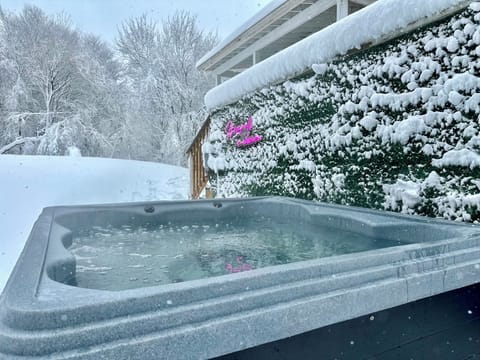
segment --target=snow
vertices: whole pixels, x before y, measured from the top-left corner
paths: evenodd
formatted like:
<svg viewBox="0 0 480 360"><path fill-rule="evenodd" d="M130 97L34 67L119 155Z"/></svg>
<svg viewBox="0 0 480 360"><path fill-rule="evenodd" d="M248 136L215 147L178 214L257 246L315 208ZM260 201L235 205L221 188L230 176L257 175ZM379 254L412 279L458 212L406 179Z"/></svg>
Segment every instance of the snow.
<svg viewBox="0 0 480 360"><path fill-rule="evenodd" d="M425 189L441 189L441 177L434 171L432 171L423 182L407 181L399 179L395 184L388 185L388 184L383 185L383 189L386 195L384 206L393 210L400 210L405 213L415 214L414 208L423 201L421 194Z"/></svg>
<svg viewBox="0 0 480 360"><path fill-rule="evenodd" d="M69 147L68 147L65 155L67 156L74 157L82 157L81 152L79 148L75 146L71 146Z"/></svg>
<svg viewBox="0 0 480 360"><path fill-rule="evenodd" d="M445 153L441 159L437 159L432 161L432 165L436 167L458 166L471 168L480 167L480 154L471 150L467 149L463 149L459 150L452 150Z"/></svg>
<svg viewBox="0 0 480 360"><path fill-rule="evenodd" d="M366 129L366 130L371 131L377 127L378 123L378 121L374 118L370 116L367 116L360 120L359 124Z"/></svg>
<svg viewBox="0 0 480 360"><path fill-rule="evenodd" d="M328 69L328 64L314 64L312 65L312 69L316 74L320 75L324 75L325 73Z"/></svg>
<svg viewBox="0 0 480 360"><path fill-rule="evenodd" d="M14 266L35 221L44 207L58 205L95 204L158 200L186 199L188 192L188 169L163 164L135 161L80 157L19 156L11 155L0 155L0 293L5 285L9 275Z"/></svg>
<svg viewBox="0 0 480 360"><path fill-rule="evenodd" d="M401 208L402 212L408 212L412 210L417 204L421 202L421 196L419 195L421 188L420 184L412 181L397 180L396 184L388 185L383 185L384 192L387 194L385 202L385 207L390 208L394 210Z"/></svg>
<svg viewBox="0 0 480 360"><path fill-rule="evenodd" d="M225 161L224 157L220 156L214 157L212 156L208 158L207 167L216 173L225 169Z"/></svg>
<svg viewBox="0 0 480 360"><path fill-rule="evenodd" d="M456 91L451 91L448 96L449 102L455 106L459 106L463 101L465 98L465 97Z"/></svg>
<svg viewBox="0 0 480 360"><path fill-rule="evenodd" d="M475 11L478 12L480 12L480 2L475 2L477 1L470 3L470 8Z"/></svg>
<svg viewBox="0 0 480 360"><path fill-rule="evenodd" d="M422 116L412 116L405 120L396 122L392 125L383 125L379 126L377 133L384 143L390 141L393 143L399 143L403 145L407 144L411 137L417 134L424 132L426 128L424 120Z"/></svg>
<svg viewBox="0 0 480 360"><path fill-rule="evenodd" d="M437 172L433 171L432 171L424 181L423 184L424 182L425 187L433 188L437 189L441 189L441 179Z"/></svg>
<svg viewBox="0 0 480 360"><path fill-rule="evenodd" d="M470 111L478 113L480 113L480 93L475 93L477 94L473 94L470 99L465 102L465 109L466 111Z"/></svg>
<svg viewBox="0 0 480 360"><path fill-rule="evenodd" d="M202 152L204 163L208 169L212 170L213 172L217 174L225 169L225 160L222 145L222 141L225 136L225 134L221 131L217 129L210 134L207 141L202 145Z"/></svg>
<svg viewBox="0 0 480 360"><path fill-rule="evenodd" d="M468 72L465 72L461 74L456 74L450 79L446 81L443 89L444 93L448 94L453 91L458 91L460 90L470 92L473 90L480 89L480 78Z"/></svg>
<svg viewBox="0 0 480 360"><path fill-rule="evenodd" d="M448 51L454 53L452 52L457 52L459 48L459 44L457 39L455 37L451 37L448 41L447 45L447 49Z"/></svg>
<svg viewBox="0 0 480 360"><path fill-rule="evenodd" d="M211 90L205 95L205 103L208 109L214 109L231 103L254 91L302 73L311 68L313 64L320 64L328 62L337 56L344 54L351 50L360 48L363 44L374 43L401 31L411 24L427 18L432 18L437 14L459 6L469 4L467 0L402 0L380 0L289 47L248 69ZM459 45L457 39L450 42L445 39L445 46L452 50ZM322 67L313 67L321 71ZM432 43L430 47L439 45Z"/></svg>

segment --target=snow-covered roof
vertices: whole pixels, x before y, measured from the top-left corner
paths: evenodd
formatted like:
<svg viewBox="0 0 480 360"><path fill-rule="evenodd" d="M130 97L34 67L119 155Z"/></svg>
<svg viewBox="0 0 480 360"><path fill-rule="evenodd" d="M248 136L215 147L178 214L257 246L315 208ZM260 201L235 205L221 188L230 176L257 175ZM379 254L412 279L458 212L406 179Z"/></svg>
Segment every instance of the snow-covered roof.
<svg viewBox="0 0 480 360"><path fill-rule="evenodd" d="M412 24L417 24L422 21L427 22L435 20L437 15L445 15L445 12L450 12L467 5L472 0L379 0L379 1L341 20L268 58L218 86L208 92L205 97L205 103L208 109L220 107L238 100L246 94L305 72L314 64L327 62L338 56L356 48L360 48L364 44L379 42L391 36L408 30ZM275 1L276 6L280 5Z"/></svg>
<svg viewBox="0 0 480 360"><path fill-rule="evenodd" d="M356 11L377 0L274 0L257 14L230 35L216 47L197 62L197 69L212 72L218 76L217 80L233 77L246 69L310 35L334 22L337 18Z"/></svg>

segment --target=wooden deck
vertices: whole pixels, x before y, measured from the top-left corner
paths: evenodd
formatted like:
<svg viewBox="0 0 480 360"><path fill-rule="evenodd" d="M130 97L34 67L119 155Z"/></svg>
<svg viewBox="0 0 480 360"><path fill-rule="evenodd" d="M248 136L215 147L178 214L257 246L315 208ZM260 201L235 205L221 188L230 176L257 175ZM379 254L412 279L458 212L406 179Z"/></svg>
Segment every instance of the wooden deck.
<svg viewBox="0 0 480 360"><path fill-rule="evenodd" d="M208 117L197 134L195 138L190 146L187 151L190 159L190 195L192 199L198 199L203 190L207 184L209 179L203 163L203 159L202 146L207 137L208 137L210 125L210 117Z"/></svg>

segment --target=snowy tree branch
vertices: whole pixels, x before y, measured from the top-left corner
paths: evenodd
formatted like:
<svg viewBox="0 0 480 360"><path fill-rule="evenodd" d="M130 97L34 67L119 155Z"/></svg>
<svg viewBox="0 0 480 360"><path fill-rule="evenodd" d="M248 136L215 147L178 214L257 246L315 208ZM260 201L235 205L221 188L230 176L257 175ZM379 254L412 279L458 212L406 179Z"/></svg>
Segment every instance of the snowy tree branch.
<svg viewBox="0 0 480 360"><path fill-rule="evenodd" d="M36 137L29 137L27 138L19 138L12 142L0 148L0 155L6 153L15 147L23 144L27 142L35 142L40 140L40 138Z"/></svg>

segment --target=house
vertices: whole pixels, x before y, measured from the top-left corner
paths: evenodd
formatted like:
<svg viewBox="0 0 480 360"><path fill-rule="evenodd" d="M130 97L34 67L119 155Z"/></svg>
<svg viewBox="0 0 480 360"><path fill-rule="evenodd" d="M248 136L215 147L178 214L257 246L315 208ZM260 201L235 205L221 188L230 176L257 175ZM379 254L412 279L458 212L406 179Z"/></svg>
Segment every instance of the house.
<svg viewBox="0 0 480 360"><path fill-rule="evenodd" d="M212 171L210 178L221 197L284 196L346 206L356 213L351 217L342 217L341 224L357 223L363 207L391 211L475 223L480 222L480 123L480 64L480 2L468 0L381 0L247 68L236 65L227 73L219 70L219 84L206 95L205 102L211 113L208 122L211 133L204 147L204 154L224 161L223 172L216 171L216 162L206 163ZM352 358L360 357L357 345L372 349L382 357L410 358L414 357L431 358L442 357L425 352L434 348L437 354L464 351L462 358L478 353L478 343L469 350L466 342L451 346L450 335L429 336L426 345L424 336L390 349L378 347L384 339L368 343L371 337L363 331L382 315L371 313L358 319L361 336L350 341ZM312 333L246 350L233 356L239 359L264 358L276 352L314 358L322 348L318 341L330 336L329 347L337 337L332 328L319 328L313 340ZM437 289L443 304L434 312L451 318L451 310L459 304L456 293L449 292L449 276L442 270L444 286ZM417 307L422 300L411 291L403 273L419 267L413 265L398 275L399 291L392 298L407 298L408 306ZM478 288L480 266L477 261L472 269L464 268L461 278L470 276L474 287ZM237 139L243 140L252 134L262 135L264 140L250 147L239 147ZM326 224L332 225L333 205L323 213L309 213L313 218L324 219ZM379 292L376 288L371 299L356 301L361 306L376 301ZM251 128L232 140L231 130L247 127ZM356 327L343 322L339 334ZM472 327L464 332L470 343L474 332ZM344 354L348 340L339 344L338 351ZM440 237L426 242L442 247ZM309 320L312 314L305 312L299 324ZM411 232L408 239L427 240ZM389 317L399 309L386 306ZM467 306L462 312L470 316L475 313ZM199 63L219 52L219 47ZM250 118L255 118L255 128L250 127ZM374 231L386 228L383 221ZM353 265L357 260L352 258L345 262ZM431 290L431 276L425 286ZM323 289L311 297L323 296ZM435 255L444 258L443 250ZM337 355L321 354L332 359ZM386 323L376 325L385 330ZM394 236L404 231L397 228ZM313 341L306 346L306 337ZM438 350L445 343L449 348ZM252 63L258 55L251 54ZM442 329L450 327L447 320ZM317 307L312 313L322 313ZM459 332L452 327L452 334ZM403 247L397 242L396 249Z"/></svg>
<svg viewBox="0 0 480 360"><path fill-rule="evenodd" d="M230 35L198 61L197 68L215 74L218 85L279 52L349 15L376 1L377 0L274 0ZM208 133L209 120L207 120L200 130L188 151L190 158L191 180L191 197L197 199L208 180L203 167L203 159L201 151L202 144Z"/></svg>
<svg viewBox="0 0 480 360"><path fill-rule="evenodd" d="M248 68L262 61L318 31L376 1L374 0L274 0L262 10L226 38L197 62L197 68L215 74L217 79L217 85L226 80L233 77Z"/></svg>
<svg viewBox="0 0 480 360"><path fill-rule="evenodd" d="M388 53L383 54L381 49L393 42L399 45L403 37L411 38L414 51L400 46L394 53L402 52L403 59L413 61L423 63L420 53L441 63L458 64L457 51L470 52L470 48L461 49L465 39L459 35L458 24L448 25L449 19L456 14L467 11L463 16L474 22L469 11L477 11L477 3L470 0L402 0L379 0L361 9L362 4L349 1L320 1L307 3L290 0L276 0L232 34L226 40L203 57L197 64L198 68L216 73L218 84L205 95L205 104L211 115L188 150L191 159L192 179L192 198L197 198L208 181L203 165L202 146L211 127L220 130L227 125L228 119L218 118L218 110L224 110L240 101L245 102L251 96L260 91L263 97L268 93L278 99L280 95L269 92L276 85L286 84L314 73L321 77L329 68L333 69L335 58L339 61L344 57L360 56L377 50L378 63L372 64L377 70L368 70L368 78L372 77L370 82L362 75L351 73L342 82L349 83L356 79L355 90L369 85L370 93L389 91L389 99L396 90L401 91L394 96L409 97L413 94L403 92L394 83L405 83L405 91L421 91L422 85L438 92L438 87L427 73L435 73L435 69L417 77L416 72L408 69L396 55L385 64ZM391 77L391 90L376 89L375 76L385 70L386 65L389 69L386 74ZM377 104L377 96L370 100L369 96L363 108L369 111L384 111ZM364 99L365 94L361 93L350 99L344 98L335 105L337 110L347 103L354 104L359 96ZM430 40L431 35L421 30L432 27L436 30L437 40ZM423 40L418 43L412 38L415 33L422 34ZM468 38L472 36L473 24L464 32ZM309 96L303 104L313 105L313 99ZM468 46L472 47L477 40L476 34ZM313 107L310 116L318 120ZM475 70L454 66L470 73ZM244 113L240 116L246 119L253 114ZM263 31L263 37L257 38L255 34ZM441 84L448 74L442 72ZM317 83L316 88L323 87L326 83ZM218 169L218 165L212 164L209 169ZM269 149L277 153L283 149ZM232 185L232 181L227 177L227 183ZM328 108L329 104L317 104ZM301 7L287 7L294 4ZM430 53L431 49L437 49L434 53ZM302 89L310 85L302 84Z"/></svg>

